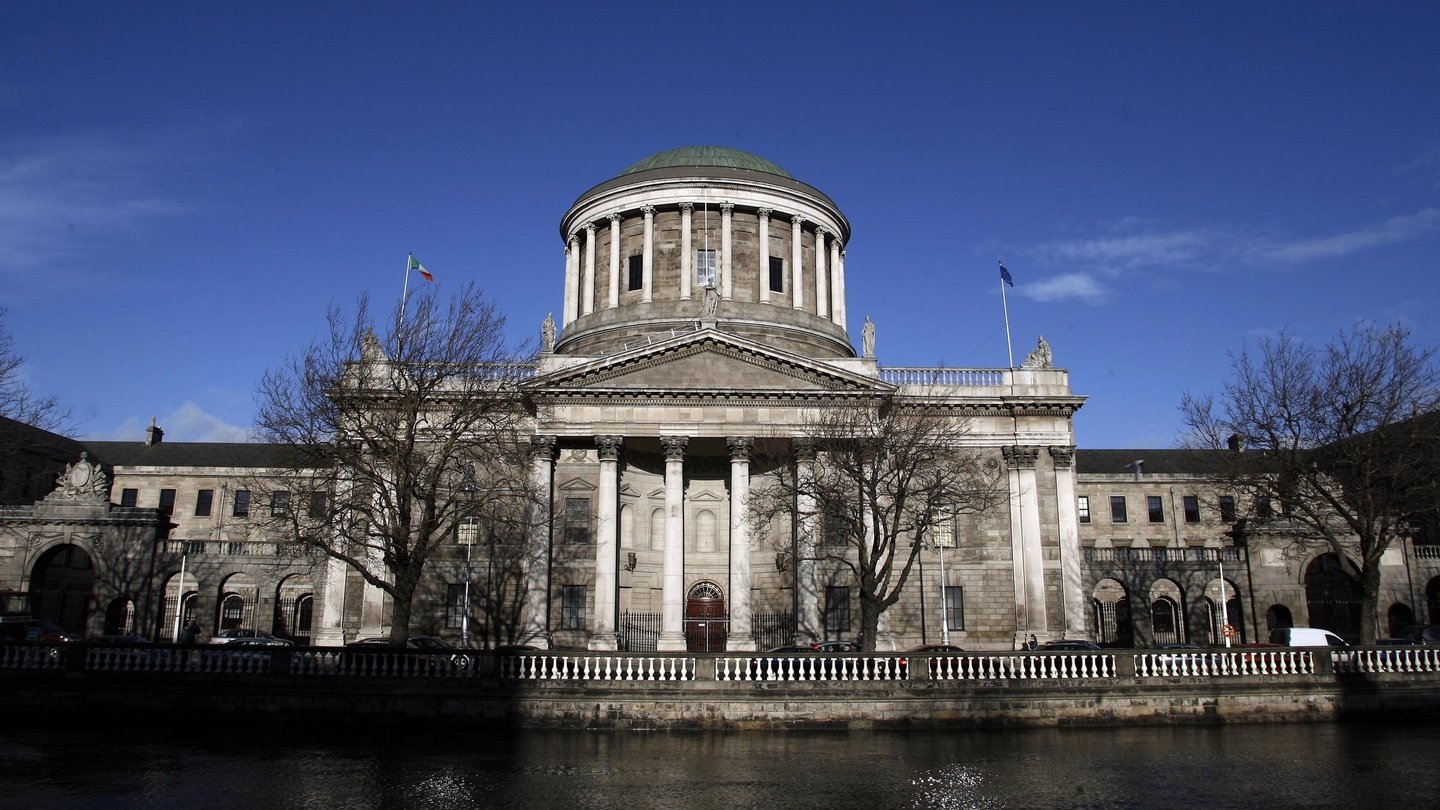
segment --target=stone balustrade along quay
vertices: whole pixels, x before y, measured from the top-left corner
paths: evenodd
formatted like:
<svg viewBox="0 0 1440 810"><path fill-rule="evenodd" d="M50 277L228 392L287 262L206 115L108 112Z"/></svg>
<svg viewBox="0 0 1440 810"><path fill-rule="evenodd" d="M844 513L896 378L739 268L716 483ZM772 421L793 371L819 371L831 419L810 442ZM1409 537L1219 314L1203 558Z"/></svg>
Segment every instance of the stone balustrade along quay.
<svg viewBox="0 0 1440 810"><path fill-rule="evenodd" d="M507 724L531 727L737 729L812 728L909 728L1311 721L1399 713L1409 716L1440 713L1440 648L1419 646L1331 649L1261 647L992 653L730 654L591 653L562 651L440 651L290 647L15 643L0 645L1 709L10 717L96 717L127 722L249 718L281 722Z"/></svg>

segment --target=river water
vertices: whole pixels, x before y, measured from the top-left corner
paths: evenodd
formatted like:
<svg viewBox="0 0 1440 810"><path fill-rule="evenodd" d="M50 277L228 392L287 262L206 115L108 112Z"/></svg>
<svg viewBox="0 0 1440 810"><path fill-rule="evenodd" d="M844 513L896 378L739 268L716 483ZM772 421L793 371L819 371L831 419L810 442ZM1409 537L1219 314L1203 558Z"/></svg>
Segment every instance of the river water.
<svg viewBox="0 0 1440 810"><path fill-rule="evenodd" d="M230 729L224 733L128 734L122 731L74 733L9 729L0 743L0 807L91 808L453 808L943 808L987 810L1030 808L1422 808L1440 805L1434 774L1440 755L1440 725L1374 723L1208 727L990 731L720 733L491 731L466 735L331 734Z"/></svg>

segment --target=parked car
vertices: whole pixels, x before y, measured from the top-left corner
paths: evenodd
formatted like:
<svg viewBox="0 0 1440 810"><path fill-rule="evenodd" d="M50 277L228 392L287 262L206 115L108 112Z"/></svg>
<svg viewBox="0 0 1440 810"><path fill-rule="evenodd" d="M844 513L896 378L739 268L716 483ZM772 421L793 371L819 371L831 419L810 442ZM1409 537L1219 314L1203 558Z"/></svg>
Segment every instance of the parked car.
<svg viewBox="0 0 1440 810"><path fill-rule="evenodd" d="M1288 647L1347 647L1351 645L1332 632L1321 628L1299 627L1271 628L1269 640L1272 644Z"/></svg>
<svg viewBox="0 0 1440 810"><path fill-rule="evenodd" d="M1412 644L1427 645L1440 645L1440 625L1416 625L1405 628L1398 637L1406 640Z"/></svg>
<svg viewBox="0 0 1440 810"><path fill-rule="evenodd" d="M1037 648L1041 651L1101 651L1105 648L1093 642L1085 640L1062 639L1043 643Z"/></svg>
<svg viewBox="0 0 1440 810"><path fill-rule="evenodd" d="M910 651L917 652L930 652L934 653L953 652L964 652L963 648L950 644L940 644L928 644L915 647Z"/></svg>
<svg viewBox="0 0 1440 810"><path fill-rule="evenodd" d="M240 628L229 628L216 633L210 640L210 644L228 644L241 639L277 639L272 634L254 629Z"/></svg>
<svg viewBox="0 0 1440 810"><path fill-rule="evenodd" d="M426 656L433 670L443 662L455 669L464 669L470 667L470 656L461 652L451 643L441 638L433 636L409 636L406 640L404 648L410 650L435 651L448 651L453 654L447 656ZM389 637L367 637L345 644L346 648L363 650L368 649L378 652L386 648L393 648Z"/></svg>
<svg viewBox="0 0 1440 810"><path fill-rule="evenodd" d="M849 641L826 641L817 643L811 645L811 651L819 653L854 653L863 652L863 646L857 642Z"/></svg>

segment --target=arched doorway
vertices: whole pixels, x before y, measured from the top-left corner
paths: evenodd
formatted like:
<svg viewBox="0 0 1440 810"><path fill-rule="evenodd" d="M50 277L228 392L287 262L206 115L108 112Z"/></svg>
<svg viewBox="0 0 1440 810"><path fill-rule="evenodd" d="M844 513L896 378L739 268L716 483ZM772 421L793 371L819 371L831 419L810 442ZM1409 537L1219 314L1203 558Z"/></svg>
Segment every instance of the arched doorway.
<svg viewBox="0 0 1440 810"><path fill-rule="evenodd" d="M1284 605L1275 604L1269 607L1266 611L1266 618L1267 632L1276 629L1293 627L1293 619L1290 609Z"/></svg>
<svg viewBox="0 0 1440 810"><path fill-rule="evenodd" d="M709 581L702 581L692 586L687 597L685 612L685 631L687 651L698 652L721 652L725 650L728 627L723 594L718 585Z"/></svg>
<svg viewBox="0 0 1440 810"><path fill-rule="evenodd" d="M1246 623L1238 588L1232 581L1215 578L1206 584L1205 597L1205 604L1207 611L1209 642L1216 645L1225 644L1224 626L1227 624L1233 628L1235 633L1231 640L1236 643L1243 643L1247 641Z"/></svg>
<svg viewBox="0 0 1440 810"><path fill-rule="evenodd" d="M1153 583L1149 591L1150 613L1151 644L1170 644L1188 641L1184 619L1184 593L1175 581L1161 578Z"/></svg>
<svg viewBox="0 0 1440 810"><path fill-rule="evenodd" d="M1095 616L1096 640L1103 645L1115 647L1131 647L1134 643L1134 633L1127 592L1122 584L1112 579L1102 579L1096 586L1092 594L1092 605Z"/></svg>
<svg viewBox="0 0 1440 810"><path fill-rule="evenodd" d="M111 601L106 610L103 635L134 635L138 633L135 620L135 601L122 597Z"/></svg>
<svg viewBox="0 0 1440 810"><path fill-rule="evenodd" d="M214 632L220 633L230 630L262 630L261 621L257 614L258 598L258 586L250 577L241 572L228 577L221 588L218 604L218 614Z"/></svg>
<svg viewBox="0 0 1440 810"><path fill-rule="evenodd" d="M1394 603L1387 612L1387 623L1388 635L1392 638L1398 637L1407 627L1416 624L1413 610L1407 605L1403 603Z"/></svg>
<svg viewBox="0 0 1440 810"><path fill-rule="evenodd" d="M1426 589L1427 611L1430 623L1435 624L1440 624L1440 577L1434 577L1427 584Z"/></svg>
<svg viewBox="0 0 1440 810"><path fill-rule="evenodd" d="M66 631L82 635L86 633L95 577L94 565L90 555L77 545L65 544L46 551L37 560L31 572L31 609L36 619L52 621Z"/></svg>
<svg viewBox="0 0 1440 810"><path fill-rule="evenodd" d="M278 636L290 639L301 645L310 643L313 608L313 596L311 592L311 583L305 578L299 575L292 575L284 580L279 586L276 597L273 620L273 633Z"/></svg>
<svg viewBox="0 0 1440 810"><path fill-rule="evenodd" d="M1361 590L1342 569L1342 562L1336 554L1328 553L1317 558L1306 568L1305 581L1307 608L1310 626L1328 629L1352 643L1358 640L1361 620Z"/></svg>

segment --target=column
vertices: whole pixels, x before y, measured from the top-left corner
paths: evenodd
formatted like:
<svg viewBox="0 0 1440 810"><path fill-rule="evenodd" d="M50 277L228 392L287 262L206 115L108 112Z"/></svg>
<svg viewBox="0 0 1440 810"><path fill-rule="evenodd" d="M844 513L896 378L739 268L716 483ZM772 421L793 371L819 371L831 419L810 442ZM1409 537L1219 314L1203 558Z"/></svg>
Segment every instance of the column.
<svg viewBox="0 0 1440 810"><path fill-rule="evenodd" d="M805 220L800 215L796 215L791 218L792 270L792 286L793 308L798 309L804 309L804 302L802 278L802 226Z"/></svg>
<svg viewBox="0 0 1440 810"><path fill-rule="evenodd" d="M610 227L610 248L608 298L608 307L613 308L618 307L619 300L620 280L620 228L622 216L618 211L609 215Z"/></svg>
<svg viewBox="0 0 1440 810"><path fill-rule="evenodd" d="M727 651L755 651L751 617L751 555L748 528L749 459L754 440L749 437L729 437L726 442L730 452L731 471L730 480L729 608L730 620Z"/></svg>
<svg viewBox="0 0 1440 810"><path fill-rule="evenodd" d="M681 216L681 257L679 293L680 300L689 300L691 296L691 284L694 273L693 263L694 259L692 228L692 221L693 203L685 202L680 204Z"/></svg>
<svg viewBox="0 0 1440 810"><path fill-rule="evenodd" d="M759 256L758 280L759 284L759 300L764 303L770 303L769 266L770 262L769 247L769 224L771 209L761 208L757 210L758 224Z"/></svg>
<svg viewBox="0 0 1440 810"><path fill-rule="evenodd" d="M796 515L797 527L796 551L794 557L794 569L797 612L796 617L796 644L823 639L819 599L816 578L815 544L816 506L813 495L809 494L816 454L813 443L805 439L795 439L793 443L797 466L796 475L798 490Z"/></svg>
<svg viewBox="0 0 1440 810"><path fill-rule="evenodd" d="M594 300L596 285L595 269L596 255L596 226L593 222L585 224L586 238L586 250L584 274L582 281L583 308L582 315L589 314L594 311Z"/></svg>
<svg viewBox="0 0 1440 810"><path fill-rule="evenodd" d="M595 587L592 632L588 644L589 650L615 650L617 646L615 618L618 592L618 523L617 516L619 452L623 437L612 435L595 437L600 459L600 471L597 494Z"/></svg>
<svg viewBox="0 0 1440 810"><path fill-rule="evenodd" d="M566 265L565 270L564 307L562 315L562 329L578 318L579 289L579 238L578 233L572 233L568 238L565 248Z"/></svg>
<svg viewBox="0 0 1440 810"><path fill-rule="evenodd" d="M384 610L385 592L368 581L363 581L362 586L362 591L360 625L359 633L360 637L388 636L391 628L385 623Z"/></svg>
<svg viewBox="0 0 1440 810"><path fill-rule="evenodd" d="M830 262L832 306L831 311L832 320L843 329L845 325L844 286L843 267L841 262L842 252L841 242L837 239L832 239L830 246Z"/></svg>
<svg viewBox="0 0 1440 810"><path fill-rule="evenodd" d="M1087 638L1086 602L1082 587L1081 552L1079 546L1074 479L1074 447L1052 446L1048 448L1054 464L1056 483L1057 512L1065 636L1069 638Z"/></svg>
<svg viewBox="0 0 1440 810"><path fill-rule="evenodd" d="M828 317L830 313L828 287L828 273L826 267L826 255L825 238L828 232L824 227L816 227L814 241L815 261L816 314L823 318Z"/></svg>
<svg viewBox="0 0 1440 810"><path fill-rule="evenodd" d="M345 590L346 576L350 566L337 559L326 557L325 562L325 580L323 596L320 602L319 620L312 634L312 644L319 646L341 646L345 643L343 623L344 618Z"/></svg>
<svg viewBox="0 0 1440 810"><path fill-rule="evenodd" d="M552 495L554 451L557 443L555 436L532 436L531 441L532 473L531 477L532 499L530 528L524 563L524 591L520 607L518 643L534 645L542 649L549 649L548 607L550 591L549 563L550 557L553 500Z"/></svg>
<svg viewBox="0 0 1440 810"><path fill-rule="evenodd" d="M1031 446L1010 446L1001 448L1009 474L1012 547L1017 622L1016 633L1017 646L1031 633L1038 635L1046 633L1046 612L1038 503L1035 469L1039 448Z"/></svg>
<svg viewBox="0 0 1440 810"><path fill-rule="evenodd" d="M642 294L641 301L648 304L652 299L653 270L654 254L654 219L656 210L654 206L646 205L641 209L644 216L644 242L642 262Z"/></svg>
<svg viewBox="0 0 1440 810"><path fill-rule="evenodd" d="M657 651L680 651L686 648L684 632L684 455L688 440L686 436L662 436L660 439L665 459L665 543L663 553L662 592L662 617L661 634L657 643Z"/></svg>
<svg viewBox="0 0 1440 810"><path fill-rule="evenodd" d="M721 288L720 293L723 300L730 300L733 294L732 273L732 226L734 205L730 203L721 203L719 207L722 215L722 241L720 263Z"/></svg>

